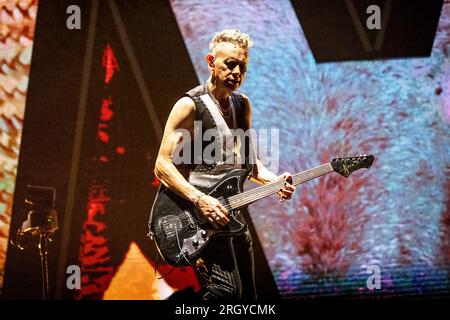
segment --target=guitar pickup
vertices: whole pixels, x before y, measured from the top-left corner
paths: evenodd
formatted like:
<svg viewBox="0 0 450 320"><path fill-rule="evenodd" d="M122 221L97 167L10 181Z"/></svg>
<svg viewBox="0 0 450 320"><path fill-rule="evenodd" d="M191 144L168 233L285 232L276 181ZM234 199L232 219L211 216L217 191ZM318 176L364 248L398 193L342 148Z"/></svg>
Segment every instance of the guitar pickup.
<svg viewBox="0 0 450 320"><path fill-rule="evenodd" d="M167 216L163 218L161 218L159 222L159 226L163 234L166 238L172 237L176 234L175 233L181 230L182 230L182 223L178 217L173 215L171 216Z"/></svg>

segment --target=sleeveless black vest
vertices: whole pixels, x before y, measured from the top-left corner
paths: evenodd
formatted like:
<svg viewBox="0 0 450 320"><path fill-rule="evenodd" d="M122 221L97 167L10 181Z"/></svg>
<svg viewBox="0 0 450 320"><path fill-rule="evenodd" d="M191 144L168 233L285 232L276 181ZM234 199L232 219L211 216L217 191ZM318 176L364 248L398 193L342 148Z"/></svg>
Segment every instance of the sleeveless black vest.
<svg viewBox="0 0 450 320"><path fill-rule="evenodd" d="M190 90L183 95L189 97L194 101L196 108L196 116L195 121L202 121L202 136L207 129L218 129L212 115L200 97L203 95L208 94L205 83L196 87ZM241 93L236 92L232 92L231 97L235 108L237 127L241 129L245 132L248 129L245 117L245 101ZM202 141L202 155L194 155L194 143L192 140L191 145L191 155L192 165L191 170L194 171L206 172L211 170L218 164L215 162L211 164L205 163L204 159L202 158L204 149L212 141ZM245 139L245 152L244 156L245 162L245 166L249 171L251 168L249 157L249 147L250 145L248 139Z"/></svg>

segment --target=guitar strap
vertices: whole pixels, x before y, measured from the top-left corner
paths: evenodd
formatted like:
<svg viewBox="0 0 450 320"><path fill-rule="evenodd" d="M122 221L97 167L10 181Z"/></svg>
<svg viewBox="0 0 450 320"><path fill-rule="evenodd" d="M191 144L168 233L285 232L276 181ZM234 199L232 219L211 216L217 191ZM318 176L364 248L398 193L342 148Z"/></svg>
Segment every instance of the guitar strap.
<svg viewBox="0 0 450 320"><path fill-rule="evenodd" d="M245 118L245 111L246 105L244 97L239 93L232 93L231 97L236 101L234 105L236 108L236 114L240 116L237 119L237 126L246 132L248 129L247 122ZM245 161L244 161L246 169L250 172L251 176L253 166L256 162L256 158L254 146L252 142L251 137L246 137L244 136L241 140L241 144L243 140L245 145L244 148L244 157Z"/></svg>

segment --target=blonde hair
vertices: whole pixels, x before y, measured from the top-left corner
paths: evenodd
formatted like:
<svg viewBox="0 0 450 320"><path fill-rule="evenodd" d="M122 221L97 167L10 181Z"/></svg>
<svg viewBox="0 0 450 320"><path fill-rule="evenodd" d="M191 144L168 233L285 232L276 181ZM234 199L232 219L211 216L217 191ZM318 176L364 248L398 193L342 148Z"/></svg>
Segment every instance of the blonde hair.
<svg viewBox="0 0 450 320"><path fill-rule="evenodd" d="M221 43L226 42L231 43L240 47L246 50L251 47L253 43L248 34L243 33L237 29L227 29L220 32L215 33L209 45L210 52L215 53L217 46Z"/></svg>

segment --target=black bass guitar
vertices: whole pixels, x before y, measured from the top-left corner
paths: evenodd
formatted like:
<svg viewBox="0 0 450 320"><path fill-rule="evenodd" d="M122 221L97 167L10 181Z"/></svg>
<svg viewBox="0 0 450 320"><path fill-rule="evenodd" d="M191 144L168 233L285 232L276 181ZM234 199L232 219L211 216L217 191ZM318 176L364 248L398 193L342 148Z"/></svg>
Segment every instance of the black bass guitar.
<svg viewBox="0 0 450 320"><path fill-rule="evenodd" d="M228 210L230 222L225 226L217 229L203 216L193 204L161 185L153 205L149 220L150 236L155 239L159 251L166 262L174 266L194 265L199 256L206 246L217 237L226 235L230 236L241 233L247 226L238 220L240 209L256 201L278 192L285 182L283 179L243 192L243 185L248 176L248 171L243 169L235 169L227 174L218 182L214 186L202 191L210 196L217 198ZM360 168L370 168L374 160L374 155L359 155L355 156L333 158L331 162L293 175L293 185L298 185L332 172L336 172L346 177Z"/></svg>

